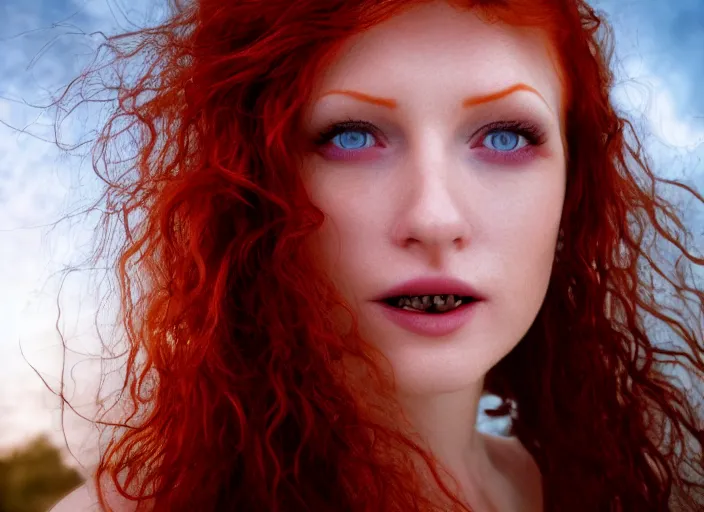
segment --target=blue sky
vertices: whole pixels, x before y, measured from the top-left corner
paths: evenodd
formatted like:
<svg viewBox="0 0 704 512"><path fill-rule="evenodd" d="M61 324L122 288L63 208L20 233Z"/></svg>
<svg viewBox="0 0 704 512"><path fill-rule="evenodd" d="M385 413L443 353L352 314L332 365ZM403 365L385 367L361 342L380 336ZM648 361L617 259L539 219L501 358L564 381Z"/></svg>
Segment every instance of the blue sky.
<svg viewBox="0 0 704 512"><path fill-rule="evenodd" d="M96 183L87 161L63 155L50 144L52 119L35 106L44 104L87 63L100 38L96 31L110 33L131 28L130 20L140 23L160 14L161 2L141 0L2 0L0 7L0 201L0 448L23 440L35 433L45 431L62 444L57 401L47 392L24 358L37 368L52 386L58 386L61 364L61 343L55 329L57 311L56 296L61 283L55 272L88 246L90 227L68 222L51 230L46 226L78 204L86 204ZM593 6L606 11L615 28L619 83L613 97L619 106L640 121L652 135L643 138L658 174L684 179L704 192L704 96L700 90L704 77L704 3L700 0L613 0L593 2ZM61 326L71 350L95 354L98 347L91 322L96 305L89 295L93 284L73 275L64 285ZM72 450L89 450L87 424L69 416L66 425ZM74 370L79 383L96 379L98 367L83 355L68 353L67 372L79 361L84 361ZM94 119L86 113L63 127L62 137L71 140L85 133ZM689 228L701 233L704 220L701 209L686 212ZM73 384L68 372L69 396L92 399Z"/></svg>

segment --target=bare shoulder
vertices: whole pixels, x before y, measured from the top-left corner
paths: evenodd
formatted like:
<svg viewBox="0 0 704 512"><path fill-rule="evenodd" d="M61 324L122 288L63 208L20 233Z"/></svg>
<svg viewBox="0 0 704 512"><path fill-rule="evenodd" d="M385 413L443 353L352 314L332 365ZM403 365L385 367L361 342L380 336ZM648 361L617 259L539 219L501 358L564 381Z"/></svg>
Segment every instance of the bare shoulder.
<svg viewBox="0 0 704 512"><path fill-rule="evenodd" d="M49 512L88 512L99 511L97 500L97 498L94 499L87 484L84 484L79 487L66 496L55 505Z"/></svg>
<svg viewBox="0 0 704 512"><path fill-rule="evenodd" d="M105 512L100 507L96 490L92 480L90 480L74 490L57 503L49 512ZM136 503L125 498L115 489L111 486L103 485L105 497L109 506L116 512L137 512Z"/></svg>
<svg viewBox="0 0 704 512"><path fill-rule="evenodd" d="M543 511L542 475L539 468L532 456L516 437L505 437L483 434L491 457L495 464L510 481L512 486L516 491L521 504L517 509L529 511Z"/></svg>

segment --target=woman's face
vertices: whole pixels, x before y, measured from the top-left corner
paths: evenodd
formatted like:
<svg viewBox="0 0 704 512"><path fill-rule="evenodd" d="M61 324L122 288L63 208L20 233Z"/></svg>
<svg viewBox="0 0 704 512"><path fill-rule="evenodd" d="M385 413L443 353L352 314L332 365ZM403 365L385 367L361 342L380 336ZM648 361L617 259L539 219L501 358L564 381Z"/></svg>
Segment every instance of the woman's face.
<svg viewBox="0 0 704 512"><path fill-rule="evenodd" d="M307 108L304 132L315 144L307 157L303 177L312 200L326 215L326 221L312 241L315 253L330 277L359 316L361 335L381 350L391 362L400 391L410 393L449 392L476 383L521 340L536 317L545 296L550 277L565 192L566 169L561 127L561 84L545 40L534 32L484 23L472 13L458 11L440 1L415 8L349 40L332 65L320 75L315 94ZM468 285L484 299L443 313L404 311L376 299L406 292L410 295L470 294L454 285L431 283L429 288L392 289L417 278L452 278ZM407 307L424 309L432 298L400 303ZM348 122L330 133L331 125Z"/></svg>

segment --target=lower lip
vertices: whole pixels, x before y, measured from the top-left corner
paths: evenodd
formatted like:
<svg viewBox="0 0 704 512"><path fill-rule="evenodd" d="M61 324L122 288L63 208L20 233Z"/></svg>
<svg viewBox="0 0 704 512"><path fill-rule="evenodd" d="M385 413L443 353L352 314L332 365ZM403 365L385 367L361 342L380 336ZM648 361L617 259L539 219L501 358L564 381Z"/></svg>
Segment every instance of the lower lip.
<svg viewBox="0 0 704 512"><path fill-rule="evenodd" d="M474 301L466 305L462 305L454 310L439 314L414 312L394 307L382 302L377 302L386 317L404 329L419 335L437 337L449 335L457 330L469 321L474 314L477 306L482 301Z"/></svg>

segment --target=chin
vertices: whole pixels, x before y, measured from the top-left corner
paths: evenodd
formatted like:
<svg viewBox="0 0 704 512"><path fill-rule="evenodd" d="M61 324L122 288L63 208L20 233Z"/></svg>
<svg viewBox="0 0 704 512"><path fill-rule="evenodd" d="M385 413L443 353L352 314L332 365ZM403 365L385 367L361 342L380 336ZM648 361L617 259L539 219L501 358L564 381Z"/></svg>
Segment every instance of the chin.
<svg viewBox="0 0 704 512"><path fill-rule="evenodd" d="M518 344L525 330L519 328L525 322L502 322L492 316L492 309L485 306L473 320L452 334L441 337L424 336L407 332L378 315L373 314L361 316L360 329L361 336L379 350L389 362L395 378L397 392L407 394L453 393L469 388L476 389L477 384L481 383L488 372Z"/></svg>
<svg viewBox="0 0 704 512"><path fill-rule="evenodd" d="M441 345L426 344L411 346L396 347L382 351L391 364L396 381L397 392L408 394L433 394L458 392L476 385L481 382L490 369L510 351L511 347L498 351L496 344L472 343L463 340L459 343L445 343Z"/></svg>

